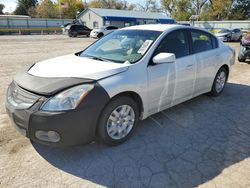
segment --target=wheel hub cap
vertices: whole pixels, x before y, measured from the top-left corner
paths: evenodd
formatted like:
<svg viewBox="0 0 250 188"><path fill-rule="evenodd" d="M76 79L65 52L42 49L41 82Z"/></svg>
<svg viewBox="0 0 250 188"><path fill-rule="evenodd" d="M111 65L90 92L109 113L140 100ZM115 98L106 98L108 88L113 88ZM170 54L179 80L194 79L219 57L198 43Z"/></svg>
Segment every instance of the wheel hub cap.
<svg viewBox="0 0 250 188"><path fill-rule="evenodd" d="M128 135L132 129L134 125L135 118L135 114L133 109L131 106L127 105L120 105L122 106L118 106L114 111L113 109L112 113L111 113L107 122L107 132L109 136L113 139L117 139L115 140L121 139Z"/></svg>
<svg viewBox="0 0 250 188"><path fill-rule="evenodd" d="M223 72L219 72L221 73L217 76L216 83L216 90L218 93L222 91L224 87L226 80L226 73L222 71Z"/></svg>

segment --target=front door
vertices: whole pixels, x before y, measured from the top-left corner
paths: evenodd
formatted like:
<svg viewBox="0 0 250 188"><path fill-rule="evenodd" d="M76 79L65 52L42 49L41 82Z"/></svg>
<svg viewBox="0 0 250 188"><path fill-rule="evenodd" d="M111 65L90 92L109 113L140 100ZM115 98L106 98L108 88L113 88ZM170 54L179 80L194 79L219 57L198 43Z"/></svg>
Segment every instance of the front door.
<svg viewBox="0 0 250 188"><path fill-rule="evenodd" d="M148 67L148 88L149 113L152 114L160 111L181 102L191 98L193 94L194 90L195 77L196 69L196 63L195 56L190 53L189 45L188 34L186 30L182 29L183 30L176 30L168 34L161 42L159 46L156 50L153 56L163 52L168 53L174 53L176 57L176 61L172 63L155 64L151 62Z"/></svg>

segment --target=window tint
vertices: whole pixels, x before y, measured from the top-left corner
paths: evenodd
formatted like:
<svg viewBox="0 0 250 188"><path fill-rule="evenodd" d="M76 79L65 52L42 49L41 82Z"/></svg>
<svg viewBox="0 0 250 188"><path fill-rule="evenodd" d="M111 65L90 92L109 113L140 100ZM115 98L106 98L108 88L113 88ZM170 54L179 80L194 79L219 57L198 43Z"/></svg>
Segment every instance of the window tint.
<svg viewBox="0 0 250 188"><path fill-rule="evenodd" d="M236 33L241 32L239 31L241 30L237 29L232 30Z"/></svg>
<svg viewBox="0 0 250 188"><path fill-rule="evenodd" d="M89 28L85 26L84 25L84 30L89 30Z"/></svg>
<svg viewBox="0 0 250 188"><path fill-rule="evenodd" d="M213 45L211 37L211 35L207 33L200 31L191 31L191 36L193 44L194 53L197 53L213 49Z"/></svg>
<svg viewBox="0 0 250 188"><path fill-rule="evenodd" d="M155 55L156 55L163 52L164 53L174 53L176 57L177 58L178 58L189 55L189 47L187 33L183 30L177 30L179 31L174 31L169 34L162 40L155 53Z"/></svg>
<svg viewBox="0 0 250 188"><path fill-rule="evenodd" d="M113 30L118 28L114 26L113 26L109 26L105 29L109 30Z"/></svg>
<svg viewBox="0 0 250 188"><path fill-rule="evenodd" d="M78 29L79 29L83 30L84 28L84 26L82 25L78 25Z"/></svg>

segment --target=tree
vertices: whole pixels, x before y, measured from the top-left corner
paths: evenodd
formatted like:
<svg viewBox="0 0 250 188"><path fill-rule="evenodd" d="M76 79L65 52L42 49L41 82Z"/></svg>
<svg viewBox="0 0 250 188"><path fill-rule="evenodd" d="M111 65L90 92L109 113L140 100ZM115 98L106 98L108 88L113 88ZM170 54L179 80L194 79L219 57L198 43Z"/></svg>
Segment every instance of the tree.
<svg viewBox="0 0 250 188"><path fill-rule="evenodd" d="M239 20L249 19L250 17L250 1L248 0L235 0L233 4L232 13L230 16L231 19L241 19Z"/></svg>
<svg viewBox="0 0 250 188"><path fill-rule="evenodd" d="M45 18L56 18L58 16L58 12L57 11L54 3L50 0L43 0L36 8L36 17Z"/></svg>
<svg viewBox="0 0 250 188"><path fill-rule="evenodd" d="M15 14L20 15L29 15L29 10L35 7L36 7L37 3L37 0L17 0L17 6L15 11L14 12Z"/></svg>
<svg viewBox="0 0 250 188"><path fill-rule="evenodd" d="M56 3L56 8L59 13L60 16L58 16L62 18L66 18L75 19L76 17L78 12L80 12L85 9L83 2L80 0L61 0Z"/></svg>
<svg viewBox="0 0 250 188"><path fill-rule="evenodd" d="M222 0L224 1L218 0L212 0L211 2L205 5L202 13L201 16L202 21L203 20L228 20L230 18L232 7L232 0Z"/></svg>
<svg viewBox="0 0 250 188"><path fill-rule="evenodd" d="M208 0L192 0L192 3L195 9L195 11L196 15L200 15L202 8L206 3Z"/></svg>
<svg viewBox="0 0 250 188"><path fill-rule="evenodd" d="M0 14L4 14L3 11L3 10L5 7L5 5L4 4L0 4Z"/></svg>
<svg viewBox="0 0 250 188"><path fill-rule="evenodd" d="M177 2L179 1L175 0L161 0L161 4L163 9L167 14L172 16L172 14L176 11L177 7Z"/></svg>
<svg viewBox="0 0 250 188"><path fill-rule="evenodd" d="M125 1L115 0L92 0L89 4L88 6L92 8L100 8L115 9L128 10L132 10L136 7L135 6L134 4L129 4L127 1L123 0Z"/></svg>
<svg viewBox="0 0 250 188"><path fill-rule="evenodd" d="M157 4L156 0L146 0L145 4L144 5L138 4L137 5L139 8L139 10L147 12L147 11L152 12L157 12L161 9L157 6Z"/></svg>
<svg viewBox="0 0 250 188"><path fill-rule="evenodd" d="M190 0L162 0L161 2L163 10L168 14L175 19L179 21L188 21L191 15L195 14L194 10L192 6L192 4Z"/></svg>

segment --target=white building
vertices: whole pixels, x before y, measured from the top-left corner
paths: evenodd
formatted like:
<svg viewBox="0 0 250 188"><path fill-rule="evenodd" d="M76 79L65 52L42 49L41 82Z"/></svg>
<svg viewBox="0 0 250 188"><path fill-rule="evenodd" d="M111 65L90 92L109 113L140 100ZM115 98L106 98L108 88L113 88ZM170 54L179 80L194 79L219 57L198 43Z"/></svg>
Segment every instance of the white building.
<svg viewBox="0 0 250 188"><path fill-rule="evenodd" d="M91 8L87 8L79 14L77 18L85 25L91 29L95 28L99 28L106 25L111 25L119 27L119 28L127 26L136 25L146 24L157 23L173 23L176 21L162 13L149 12L133 11L123 10L111 9Z"/></svg>

